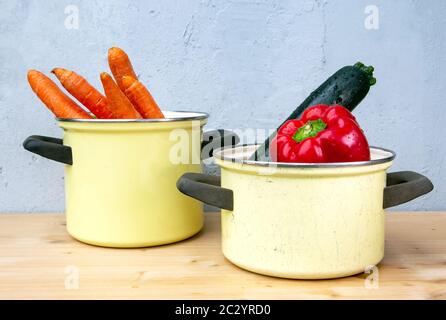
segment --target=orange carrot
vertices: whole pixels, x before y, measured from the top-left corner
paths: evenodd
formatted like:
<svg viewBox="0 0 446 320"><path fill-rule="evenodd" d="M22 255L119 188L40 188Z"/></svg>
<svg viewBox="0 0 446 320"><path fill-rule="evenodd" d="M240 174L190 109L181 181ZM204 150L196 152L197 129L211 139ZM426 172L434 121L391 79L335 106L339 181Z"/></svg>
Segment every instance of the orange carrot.
<svg viewBox="0 0 446 320"><path fill-rule="evenodd" d="M136 111L132 104L125 95L119 88L110 75L106 72L102 72L100 76L108 102L109 107L112 112L116 118L123 119L138 119L142 118L140 114Z"/></svg>
<svg viewBox="0 0 446 320"><path fill-rule="evenodd" d="M133 69L132 65L128 56L122 49L115 47L111 47L108 52L108 60L110 69L120 89L124 92L125 89L122 84L122 76L130 76L136 79L138 79Z"/></svg>
<svg viewBox="0 0 446 320"><path fill-rule="evenodd" d="M86 80L86 79L74 72L63 68L56 68L51 71L59 80L64 88L97 117L101 119L108 119L113 118L113 113L109 110L106 97L104 96L90 84Z"/></svg>
<svg viewBox="0 0 446 320"><path fill-rule="evenodd" d="M125 93L128 98L131 102L137 111L145 118L164 118L164 116L157 104L150 93L143 84L134 78L129 76L123 76L122 83L125 89Z"/></svg>
<svg viewBox="0 0 446 320"><path fill-rule="evenodd" d="M40 99L53 113L57 118L70 118L87 119L92 117L60 90L56 84L44 74L36 70L29 70L27 75L28 81L32 89Z"/></svg>

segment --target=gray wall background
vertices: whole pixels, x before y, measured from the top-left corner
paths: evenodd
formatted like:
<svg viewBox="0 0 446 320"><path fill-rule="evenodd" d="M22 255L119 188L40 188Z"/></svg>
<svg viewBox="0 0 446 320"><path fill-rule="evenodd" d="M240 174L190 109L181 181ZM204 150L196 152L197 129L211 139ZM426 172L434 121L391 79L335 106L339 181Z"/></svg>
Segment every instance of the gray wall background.
<svg viewBox="0 0 446 320"><path fill-rule="evenodd" d="M445 123L446 43L445 31L446 1L400 1L356 0L344 1L304 0L264 1L260 0L206 1L26 1L2 0L0 8L0 212L24 212L60 211L64 209L63 166L32 155L22 149L21 143L30 134L57 136L62 134L51 115L33 94L26 81L26 71L32 67L48 73L55 65L77 70L99 88L99 71L107 70L106 53L110 46L120 46L128 52L141 79L147 84L161 106L166 109L207 111L211 114L208 128L274 128L314 89L341 66L360 61L375 66L378 83L355 112L372 145L382 146L397 151L397 159L392 170L410 169L421 172L432 179L436 188L433 193L397 209L424 210L446 210L446 127ZM363 25L367 15L364 11L367 5L375 5L379 10L379 30L369 30ZM79 29L67 29L65 25L67 5L75 5L79 11Z"/></svg>

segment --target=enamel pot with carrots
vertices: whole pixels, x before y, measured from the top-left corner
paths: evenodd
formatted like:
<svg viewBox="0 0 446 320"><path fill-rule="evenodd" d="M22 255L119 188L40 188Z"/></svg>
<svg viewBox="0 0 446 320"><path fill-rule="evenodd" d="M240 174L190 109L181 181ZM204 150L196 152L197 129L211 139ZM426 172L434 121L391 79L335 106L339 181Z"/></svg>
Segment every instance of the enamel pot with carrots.
<svg viewBox="0 0 446 320"><path fill-rule="evenodd" d="M199 173L185 173L177 183L178 189L185 194L208 204L221 208L222 247L223 253L229 260L240 267L257 273L285 278L306 279L336 278L365 272L380 262L384 255L385 225L385 209L407 202L431 191L433 186L429 179L419 173L408 171L385 173L394 161L395 153L381 148L369 147L367 140L352 116L339 107L318 106L303 114L301 119L288 121L279 129L270 149L271 162L250 160L260 145L250 145L224 148L214 152L215 161L221 167L221 178Z"/></svg>
<svg viewBox="0 0 446 320"><path fill-rule="evenodd" d="M172 243L189 237L200 231L203 225L202 205L176 190L176 180L189 170L198 174L201 170L201 159L210 156L214 147L237 143L237 137L230 132L219 130L203 133L202 128L206 123L208 114L200 112L172 111L161 110L146 88L137 79L127 55L117 48L112 48L109 53L109 62L113 77L105 72L100 75L104 90L104 94L95 89L82 77L73 71L57 68L52 71L66 90L79 101L79 105L67 95L48 77L38 71L33 70L28 73L28 79L32 89L57 118L57 123L63 130L63 139L34 135L24 141L24 149L65 165L65 184L67 231L76 239L91 244L110 247L141 247Z"/></svg>
<svg viewBox="0 0 446 320"><path fill-rule="evenodd" d="M200 160L203 150L209 154L213 144L220 146L220 141L231 142L231 134L222 135L219 131L213 131L202 134L201 128L206 122L207 114L195 112L179 112L163 111L165 118L159 119L126 120L78 119L58 119L58 125L64 130L63 139L35 136L29 136L23 144L26 149L47 158L63 163L65 167L65 183L67 230L76 239L91 244L113 247L139 247L166 244L187 238L198 232L203 226L202 208L200 204L181 194L175 187L177 179L187 171L201 172Z"/></svg>

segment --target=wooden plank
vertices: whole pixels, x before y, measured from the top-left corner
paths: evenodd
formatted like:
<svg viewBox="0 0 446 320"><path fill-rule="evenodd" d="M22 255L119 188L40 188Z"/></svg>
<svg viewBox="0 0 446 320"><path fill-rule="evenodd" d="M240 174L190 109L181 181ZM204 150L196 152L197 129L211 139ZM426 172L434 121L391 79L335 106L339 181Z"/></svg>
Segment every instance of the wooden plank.
<svg viewBox="0 0 446 320"><path fill-rule="evenodd" d="M201 233L192 238L176 244L140 249L113 249L90 246L76 241L66 233L64 214L0 214L0 298L17 299L118 299L334 299L446 299L446 213L388 213L387 226L386 257L378 267L379 282L370 281L370 275L364 274L333 280L303 281L274 278L247 272L233 265L223 257L220 248L220 226L218 213L208 213L205 228ZM74 280L78 272L78 289Z"/></svg>

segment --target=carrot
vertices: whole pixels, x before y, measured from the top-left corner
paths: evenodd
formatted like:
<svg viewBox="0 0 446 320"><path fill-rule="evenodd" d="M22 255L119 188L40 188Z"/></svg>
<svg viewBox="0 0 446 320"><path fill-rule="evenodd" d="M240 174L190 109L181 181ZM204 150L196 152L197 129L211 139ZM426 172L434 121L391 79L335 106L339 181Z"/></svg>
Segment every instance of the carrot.
<svg viewBox="0 0 446 320"><path fill-rule="evenodd" d="M28 81L32 89L39 98L53 113L57 118L70 118L87 119L92 117L59 89L59 88L52 80L42 73L36 70L29 70L27 75Z"/></svg>
<svg viewBox="0 0 446 320"><path fill-rule="evenodd" d="M132 65L128 56L122 49L115 47L111 47L108 52L108 60L110 69L120 89L124 92L125 89L122 84L122 76L130 76L136 79L138 79L133 69Z"/></svg>
<svg viewBox="0 0 446 320"><path fill-rule="evenodd" d="M144 118L164 118L164 116L157 104L150 93L144 85L140 82L134 78L130 76L123 76L122 83L125 89L124 92L135 108Z"/></svg>
<svg viewBox="0 0 446 320"><path fill-rule="evenodd" d="M119 88L112 78L108 73L102 72L100 76L108 102L109 107L112 112L116 118L127 119L138 119L142 118L140 114L136 111L132 104L122 91Z"/></svg>
<svg viewBox="0 0 446 320"><path fill-rule="evenodd" d="M104 96L90 84L86 80L86 79L74 72L63 68L56 68L51 71L59 80L64 88L97 117L101 119L107 119L114 118L112 112L109 110L106 97Z"/></svg>

